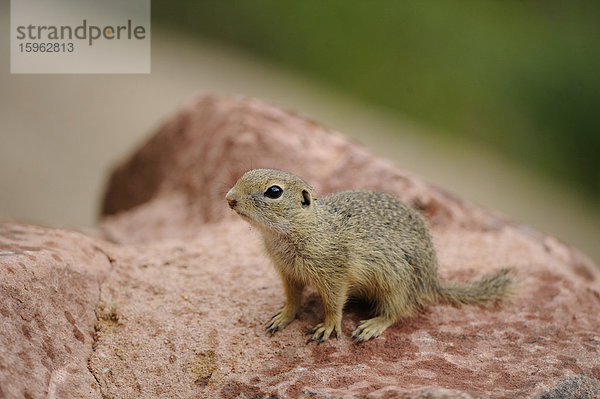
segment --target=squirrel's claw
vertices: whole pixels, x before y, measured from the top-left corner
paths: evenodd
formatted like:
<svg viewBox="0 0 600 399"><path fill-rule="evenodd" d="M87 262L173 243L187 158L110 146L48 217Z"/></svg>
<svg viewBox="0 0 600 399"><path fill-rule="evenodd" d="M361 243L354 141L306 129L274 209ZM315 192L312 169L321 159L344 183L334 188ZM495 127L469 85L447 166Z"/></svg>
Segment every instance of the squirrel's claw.
<svg viewBox="0 0 600 399"><path fill-rule="evenodd" d="M268 323L265 328L267 334L276 332L286 327L296 316L290 316L286 313L284 308L277 312Z"/></svg>
<svg viewBox="0 0 600 399"><path fill-rule="evenodd" d="M266 327L266 332L267 334L276 332L277 331L281 330L280 326L274 326L270 325Z"/></svg>
<svg viewBox="0 0 600 399"><path fill-rule="evenodd" d="M382 334L392 323L389 319L381 316L359 322L356 329L352 333L351 337L355 339L356 344L369 340L378 336Z"/></svg>
<svg viewBox="0 0 600 399"><path fill-rule="evenodd" d="M308 344L313 341L318 341L317 344L318 345L328 340L332 333L335 332L337 339L341 334L341 328L337 325L323 322L318 324L311 330L307 332L307 335L313 335L305 342Z"/></svg>

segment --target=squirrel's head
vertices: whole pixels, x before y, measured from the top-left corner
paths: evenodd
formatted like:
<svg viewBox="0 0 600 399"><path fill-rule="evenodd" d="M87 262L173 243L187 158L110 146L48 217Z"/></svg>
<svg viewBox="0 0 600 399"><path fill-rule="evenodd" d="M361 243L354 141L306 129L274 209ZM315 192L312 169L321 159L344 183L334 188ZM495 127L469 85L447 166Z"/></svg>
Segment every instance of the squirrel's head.
<svg viewBox="0 0 600 399"><path fill-rule="evenodd" d="M265 232L276 233L285 235L291 232L294 226L306 222L314 211L314 203L313 190L302 178L290 173L273 169L255 169L245 173L228 192L226 196L229 206L252 225Z"/></svg>

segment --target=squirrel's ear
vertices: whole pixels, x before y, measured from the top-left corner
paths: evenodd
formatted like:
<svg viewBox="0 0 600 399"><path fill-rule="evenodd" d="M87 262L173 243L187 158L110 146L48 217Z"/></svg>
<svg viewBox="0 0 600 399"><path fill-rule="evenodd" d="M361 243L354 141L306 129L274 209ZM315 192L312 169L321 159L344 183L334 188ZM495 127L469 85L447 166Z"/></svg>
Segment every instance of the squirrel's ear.
<svg viewBox="0 0 600 399"><path fill-rule="evenodd" d="M303 189L302 192L302 201L301 203L303 208L309 207L312 202L312 197L309 191L305 189Z"/></svg>

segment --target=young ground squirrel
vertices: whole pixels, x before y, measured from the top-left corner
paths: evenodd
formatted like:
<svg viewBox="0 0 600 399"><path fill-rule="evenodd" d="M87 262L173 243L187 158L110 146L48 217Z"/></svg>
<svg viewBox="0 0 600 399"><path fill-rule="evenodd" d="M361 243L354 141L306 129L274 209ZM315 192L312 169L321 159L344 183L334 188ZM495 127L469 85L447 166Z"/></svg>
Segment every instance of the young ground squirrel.
<svg viewBox="0 0 600 399"><path fill-rule="evenodd" d="M391 194L366 191L351 191L334 194L321 199L314 198L313 189L301 178L290 173L271 169L255 169L244 174L226 196L229 206L261 233L267 250L282 280L286 297L286 304L268 323L267 332L276 332L294 320L299 309L302 290L307 284L317 289L322 299L325 313L324 321L308 332L312 340L326 341L334 330L338 338L341 334L342 309L349 296L362 298L374 304L376 317L360 322L352 334L358 343L376 337L398 320L412 316L426 305L441 302L456 305L477 303L497 300L506 295L512 282L505 268L491 276L485 276L475 282L460 284L440 282L437 271L437 261L431 238L423 217Z"/></svg>

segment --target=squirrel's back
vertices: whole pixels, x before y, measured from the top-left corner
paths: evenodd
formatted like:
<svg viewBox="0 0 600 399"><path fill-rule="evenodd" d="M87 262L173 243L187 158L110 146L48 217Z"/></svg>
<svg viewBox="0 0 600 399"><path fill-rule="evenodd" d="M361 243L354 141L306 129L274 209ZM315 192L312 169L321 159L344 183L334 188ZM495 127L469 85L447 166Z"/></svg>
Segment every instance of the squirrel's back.
<svg viewBox="0 0 600 399"><path fill-rule="evenodd" d="M408 206L392 194L369 191L345 191L316 200L316 205L321 208L325 217L341 231L363 240L374 240L385 239L391 233L396 237L410 245L417 238L422 238L430 243L431 239L424 219L421 214ZM399 242L389 239L385 241L389 247L395 247Z"/></svg>
<svg viewBox="0 0 600 399"><path fill-rule="evenodd" d="M327 196L315 202L322 220L329 225L335 242L348 248L349 257L348 266L350 274L358 274L359 283L355 284L357 293L362 294L370 300L382 295L381 289L390 285L407 292L418 305L436 302L439 289L437 273L437 260L427 225L420 213L410 207L393 195L381 192L365 191L346 191Z"/></svg>

